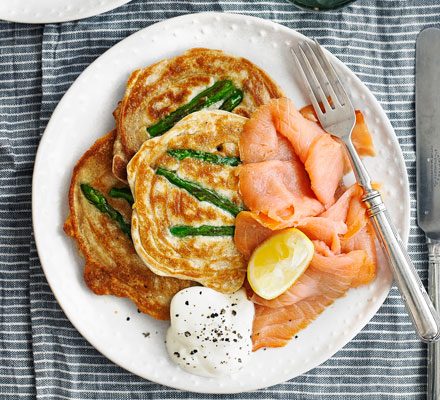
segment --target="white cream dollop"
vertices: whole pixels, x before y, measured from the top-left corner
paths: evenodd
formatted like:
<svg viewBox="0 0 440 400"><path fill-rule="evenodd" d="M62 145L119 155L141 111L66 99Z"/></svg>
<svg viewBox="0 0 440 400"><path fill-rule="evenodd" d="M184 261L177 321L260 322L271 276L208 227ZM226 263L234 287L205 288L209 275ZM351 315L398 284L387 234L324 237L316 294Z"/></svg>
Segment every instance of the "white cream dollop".
<svg viewBox="0 0 440 400"><path fill-rule="evenodd" d="M170 358L183 369L194 374L208 377L233 374L241 369L248 360L252 351L251 333L254 314L254 304L248 300L244 288L232 294L223 294L209 288L201 287L191 287L178 292L173 298L171 304L171 325L167 333L166 345Z"/></svg>

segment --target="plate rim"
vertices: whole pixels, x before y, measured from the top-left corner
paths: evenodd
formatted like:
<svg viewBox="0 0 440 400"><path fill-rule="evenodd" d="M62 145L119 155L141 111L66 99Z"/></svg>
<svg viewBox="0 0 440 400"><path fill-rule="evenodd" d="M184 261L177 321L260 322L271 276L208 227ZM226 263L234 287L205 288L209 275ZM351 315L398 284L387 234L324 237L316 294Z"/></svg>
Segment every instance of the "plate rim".
<svg viewBox="0 0 440 400"><path fill-rule="evenodd" d="M16 17L0 12L0 20L11 22L29 24L41 24L58 23L76 21L92 17L112 10L130 2L131 0L112 0L112 3L105 3L100 6L99 4L94 8L88 9L84 12L62 17L55 16L52 18L48 18L43 15L40 17L32 13L32 9L27 13L18 14ZM59 1L53 0L54 7L60 7ZM60 6L63 7L69 3L67 3Z"/></svg>
<svg viewBox="0 0 440 400"><path fill-rule="evenodd" d="M50 130L53 121L52 116L62 107L66 97L73 88L80 84L90 68L110 51L116 51L127 40L135 36L143 34L152 27L159 28L170 23L177 21L191 20L195 15L198 19L214 17L219 18L230 18L243 21L248 20L266 27L279 29L288 33L297 35L307 40L311 39L296 30L269 20L244 14L215 12L203 12L182 15L164 20L150 25L137 31L123 39L108 49L81 72L65 93L54 110L42 136L37 150L32 178L32 223L35 243L41 266L47 281L59 305L74 328L99 352L115 364L144 379L161 384L168 387L186 391L211 394L229 394L250 392L283 383L300 375L294 375L287 379L272 380L263 386L256 384L242 388L232 389L216 387L209 389L193 387L184 386L149 377L144 377L133 371L128 363L124 363L119 360L115 360L113 356L108 356L105 351L105 347L95 340L89 338L86 330L77 328L77 323L72 320L70 313L66 311L51 283L45 268L42 255L44 251L39 244L35 205L36 179L39 167L42 162L40 149L44 147L47 139L46 132ZM359 321L360 329L351 332L348 339L331 354L327 352L324 357L316 357L317 362L310 370L315 368L332 357L356 336L375 315L387 297L392 286L392 281L388 289L380 295L374 305ZM410 228L410 194L407 170L401 148L395 133L391 139L393 146L399 149L397 153L399 163L404 166L403 187L405 194L406 207L404 207L405 221L404 231L401 236L403 241L407 246ZM326 52L338 66L350 71L350 78L358 83L367 95L371 97L382 112L385 117L384 121L390 131L395 132L387 115L379 102L368 88L351 69L335 56L325 49Z"/></svg>

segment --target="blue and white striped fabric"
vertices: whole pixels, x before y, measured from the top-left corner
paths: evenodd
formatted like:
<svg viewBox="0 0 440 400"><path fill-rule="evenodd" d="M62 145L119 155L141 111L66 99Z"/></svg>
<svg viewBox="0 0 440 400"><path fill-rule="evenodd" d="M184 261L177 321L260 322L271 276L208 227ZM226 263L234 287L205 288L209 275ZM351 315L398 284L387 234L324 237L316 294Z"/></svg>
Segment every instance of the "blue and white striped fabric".
<svg viewBox="0 0 440 400"><path fill-rule="evenodd" d="M438 0L361 0L340 11L324 13L308 13L296 9L286 0L134 0L127 5L108 13L78 22L37 26L0 22L0 399L7 399L249 399L424 399L426 394L426 348L416 338L398 293L394 288L378 313L356 338L323 365L289 382L254 393L226 396L199 395L172 390L144 380L117 367L91 347L70 324L54 298L42 271L32 235L31 216L31 178L35 153L41 136L55 106L78 75L95 59L114 44L137 30L164 19L184 14L205 11L221 11L247 14L269 19L295 29L306 35L315 37L354 71L374 93L388 114L399 140L408 168L412 197L410 242L409 250L423 280L427 279L426 251L423 236L415 223L415 175L414 62L416 35L423 27L440 25L440 4Z"/></svg>

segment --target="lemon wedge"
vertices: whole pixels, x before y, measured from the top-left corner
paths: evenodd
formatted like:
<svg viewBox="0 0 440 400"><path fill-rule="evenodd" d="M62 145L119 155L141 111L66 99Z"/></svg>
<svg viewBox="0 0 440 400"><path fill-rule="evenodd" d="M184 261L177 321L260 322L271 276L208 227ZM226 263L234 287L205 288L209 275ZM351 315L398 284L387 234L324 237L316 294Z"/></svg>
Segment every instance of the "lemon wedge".
<svg viewBox="0 0 440 400"><path fill-rule="evenodd" d="M308 267L312 259L314 252L314 247L312 241L302 232L295 228L290 228L272 236L255 249L249 261L247 272L248 280L254 292L263 298L269 300L274 298L280 295L292 286L294 283Z"/></svg>

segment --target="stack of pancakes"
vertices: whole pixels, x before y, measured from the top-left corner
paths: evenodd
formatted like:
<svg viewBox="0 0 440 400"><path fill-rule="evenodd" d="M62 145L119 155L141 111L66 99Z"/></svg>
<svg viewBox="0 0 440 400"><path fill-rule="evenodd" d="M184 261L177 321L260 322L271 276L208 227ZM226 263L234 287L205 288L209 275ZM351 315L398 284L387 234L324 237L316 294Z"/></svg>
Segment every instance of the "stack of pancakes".
<svg viewBox="0 0 440 400"><path fill-rule="evenodd" d="M283 96L281 89L260 69L246 59L230 56L221 51L206 49L191 49L177 57L160 61L146 68L134 71L129 78L125 94L115 111L116 129L96 141L75 166L70 186L69 199L70 214L64 226L65 232L75 239L85 259L84 279L88 287L96 294L109 294L129 298L135 302L139 310L159 319L169 319L169 303L176 292L191 285L202 284L224 293L231 293L242 287L246 270L245 260L236 249L231 235L177 235L172 233L172 227L234 227L235 215L227 207L219 206L181 187L158 171L162 169L185 181L215 193L234 209L241 209L243 205L238 192L237 165L207 162L199 157L176 158L171 151L186 149L196 153L211 154L218 158L239 159L238 140L246 118L259 106L274 98ZM198 95L217 83L228 80L242 93L241 101L230 111L219 111L221 101L190 113L152 139L148 129L190 103ZM132 193L133 199L113 196L108 193L113 189L121 189L126 193ZM86 197L84 186L89 187L97 197ZM121 224L129 230L121 229Z"/></svg>

